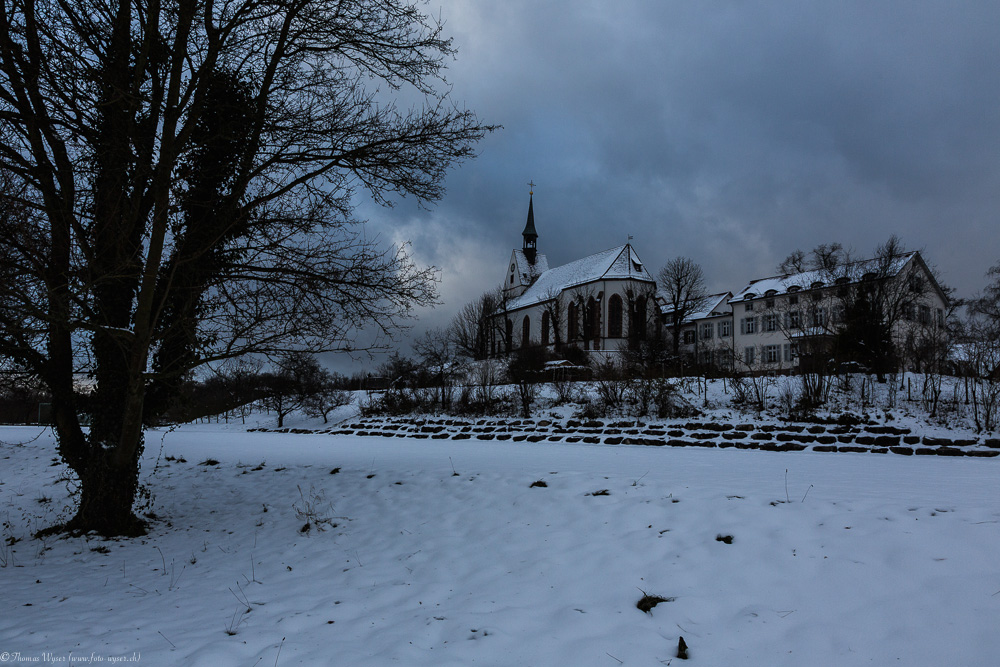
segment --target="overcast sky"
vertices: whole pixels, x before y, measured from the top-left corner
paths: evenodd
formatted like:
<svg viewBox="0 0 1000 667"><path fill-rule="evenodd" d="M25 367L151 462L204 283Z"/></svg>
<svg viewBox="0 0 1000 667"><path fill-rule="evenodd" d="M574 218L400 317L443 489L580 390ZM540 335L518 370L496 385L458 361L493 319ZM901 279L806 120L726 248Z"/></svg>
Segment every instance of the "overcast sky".
<svg viewBox="0 0 1000 667"><path fill-rule="evenodd" d="M416 261L441 267L441 307L421 313L414 332L446 324L463 304L501 282L511 249L519 246L528 204L528 180L536 182L534 208L539 247L552 267L625 242L628 235L653 274L671 257L688 256L702 266L712 291L739 290L748 280L775 274L777 264L793 250L836 241L866 255L893 233L937 267L943 280L967 297L984 285L983 273L1000 259L1000 2L746 2L431 0L430 13L442 16L459 52L447 73L454 101L477 112L483 122L505 126L479 144L480 157L456 168L447 179L447 197L428 212L403 202L390 211L362 205L360 212L385 240L410 240Z"/></svg>

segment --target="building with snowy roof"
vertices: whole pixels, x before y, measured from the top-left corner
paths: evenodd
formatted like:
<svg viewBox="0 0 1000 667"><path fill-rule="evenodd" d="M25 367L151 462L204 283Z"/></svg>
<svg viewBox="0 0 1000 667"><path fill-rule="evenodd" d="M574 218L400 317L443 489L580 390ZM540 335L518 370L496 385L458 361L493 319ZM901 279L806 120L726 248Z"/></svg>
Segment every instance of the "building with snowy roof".
<svg viewBox="0 0 1000 667"><path fill-rule="evenodd" d="M946 335L945 316L950 301L918 252L906 252L886 257L839 264L828 269L797 272L753 280L738 292L709 295L699 311L686 318L682 326L682 349L691 363L739 372L787 372L836 359L842 361L864 356L880 341L865 340L864 318L877 320L868 327L887 332L886 350L897 357L886 362L897 367L920 370ZM855 327L862 320L855 342L846 349L833 349L835 337L847 327L850 319ZM660 311L669 330L669 307L661 298Z"/></svg>
<svg viewBox="0 0 1000 667"><path fill-rule="evenodd" d="M513 250L503 283L502 298L495 317L490 347L492 355L503 354L522 349L539 347L555 351L567 345L599 353L616 352L627 346L629 340L645 338L656 323L654 303L655 283L630 243L596 253L561 266L550 268L546 256L538 251L533 209L533 193L530 193L522 248Z"/></svg>

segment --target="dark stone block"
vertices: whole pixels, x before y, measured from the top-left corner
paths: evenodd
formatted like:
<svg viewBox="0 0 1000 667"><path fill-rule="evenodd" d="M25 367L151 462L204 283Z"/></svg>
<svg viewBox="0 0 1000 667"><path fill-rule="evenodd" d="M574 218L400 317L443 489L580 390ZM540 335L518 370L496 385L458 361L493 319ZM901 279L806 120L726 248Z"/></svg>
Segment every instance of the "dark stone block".
<svg viewBox="0 0 1000 667"><path fill-rule="evenodd" d="M768 433L755 433L751 435L751 439L761 441L770 440L774 439L772 435Z"/></svg>
<svg viewBox="0 0 1000 667"><path fill-rule="evenodd" d="M914 453L913 449L908 447L901 447L897 446L895 447L891 447L890 449L893 453L910 456Z"/></svg>
<svg viewBox="0 0 1000 667"><path fill-rule="evenodd" d="M604 439L604 444L611 445L618 445L622 443L623 438L619 437L608 437Z"/></svg>
<svg viewBox="0 0 1000 667"><path fill-rule="evenodd" d="M777 435L777 441L788 442L813 443L816 439L815 436L803 434L795 434L781 433Z"/></svg>
<svg viewBox="0 0 1000 667"><path fill-rule="evenodd" d="M836 452L838 448L834 445L816 445L813 447L813 451L820 452Z"/></svg>

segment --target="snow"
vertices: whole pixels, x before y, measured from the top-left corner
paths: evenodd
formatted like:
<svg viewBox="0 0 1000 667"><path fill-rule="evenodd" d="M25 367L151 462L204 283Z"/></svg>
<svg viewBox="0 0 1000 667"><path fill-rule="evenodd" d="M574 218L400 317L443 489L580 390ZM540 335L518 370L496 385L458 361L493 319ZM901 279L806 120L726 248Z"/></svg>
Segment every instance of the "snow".
<svg viewBox="0 0 1000 667"><path fill-rule="evenodd" d="M741 301L747 298L761 297L772 291L779 294L789 292L791 288L806 290L812 289L814 285L829 287L832 276L830 272L822 270L811 270L794 274L785 274L752 281L730 299L730 303ZM876 273L880 271L879 259L868 259L850 263L840 268L844 273L843 277L852 282L857 282L869 272ZM892 259L892 265L885 270L888 275L897 275L918 253L914 251L902 254Z"/></svg>
<svg viewBox="0 0 1000 667"><path fill-rule="evenodd" d="M545 271L538 278L522 295L512 301L507 308L514 310L550 300L559 295L561 291L584 284L601 280L624 279L635 279L647 282L654 282L629 243L621 246L603 251Z"/></svg>
<svg viewBox="0 0 1000 667"><path fill-rule="evenodd" d="M732 316L732 308L728 304L733 295L730 291L716 294L709 295L704 298L701 308L697 311L689 314L684 318L684 322L686 323L714 316L727 315ZM673 303L669 303L667 294L661 290L657 295L662 305L660 310L663 315L671 315L674 311Z"/></svg>
<svg viewBox="0 0 1000 667"><path fill-rule="evenodd" d="M141 665L675 665L678 637L685 637L692 665L993 665L1000 650L999 493L997 459L889 456L567 444L429 440L244 432L245 426L192 424L148 433L142 476L158 518L145 538L113 541L90 537L32 539L30 533L65 516L68 495L51 434L26 427L0 427L0 514L5 538L21 538L0 546L0 572L5 610L0 620L0 659L76 662L134 656ZM335 527L301 533L309 506ZM645 614L635 607L643 592L670 598Z"/></svg>

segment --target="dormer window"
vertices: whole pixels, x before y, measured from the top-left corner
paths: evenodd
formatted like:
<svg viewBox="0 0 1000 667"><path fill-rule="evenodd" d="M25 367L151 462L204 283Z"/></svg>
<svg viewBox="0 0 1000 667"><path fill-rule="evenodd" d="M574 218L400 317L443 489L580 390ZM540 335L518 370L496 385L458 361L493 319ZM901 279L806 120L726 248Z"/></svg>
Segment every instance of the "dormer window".
<svg viewBox="0 0 1000 667"><path fill-rule="evenodd" d="M798 292L801 288L802 287L797 285L793 285L788 288L788 293L793 293Z"/></svg>
<svg viewBox="0 0 1000 667"><path fill-rule="evenodd" d="M810 287L811 289L815 289L822 288L825 284L821 281L815 281L811 283Z"/></svg>
<svg viewBox="0 0 1000 667"><path fill-rule="evenodd" d="M771 297L777 294L777 290L773 289L768 289L765 293L766 298L767 297Z"/></svg>

